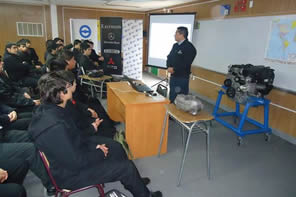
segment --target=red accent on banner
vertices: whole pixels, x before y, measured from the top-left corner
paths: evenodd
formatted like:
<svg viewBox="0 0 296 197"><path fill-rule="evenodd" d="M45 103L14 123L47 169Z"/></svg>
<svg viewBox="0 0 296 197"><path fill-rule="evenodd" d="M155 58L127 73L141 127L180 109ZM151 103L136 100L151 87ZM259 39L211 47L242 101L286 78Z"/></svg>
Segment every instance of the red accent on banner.
<svg viewBox="0 0 296 197"><path fill-rule="evenodd" d="M108 64L110 64L114 65L115 63L111 57L108 62Z"/></svg>

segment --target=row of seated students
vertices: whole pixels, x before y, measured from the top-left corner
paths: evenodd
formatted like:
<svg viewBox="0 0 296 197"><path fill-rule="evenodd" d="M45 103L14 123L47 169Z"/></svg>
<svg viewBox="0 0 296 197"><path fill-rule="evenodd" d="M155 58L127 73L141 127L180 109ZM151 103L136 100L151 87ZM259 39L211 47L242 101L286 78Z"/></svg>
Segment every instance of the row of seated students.
<svg viewBox="0 0 296 197"><path fill-rule="evenodd" d="M73 51L64 49L52 59L49 65L50 72L46 73L49 69L36 73L42 75L38 83L41 99L30 96L27 88L33 86L26 86L18 80L12 78L3 71L3 63L0 59L0 77L0 110L1 114L0 125L0 193L6 196L26 196L26 192L22 184L29 169L40 178L48 193L52 195L55 191L38 154L38 150L44 151L51 165L51 170L59 186L71 190L90 185L95 184L119 181L135 196L150 196L157 197L162 196L161 192L150 192L146 186L150 182L149 178L141 178L138 171L133 162L129 160L121 145L112 139L115 132L114 122L109 118L106 112L98 100L92 99L85 100L80 98L84 95L76 90L77 78L75 70L76 62ZM30 69L41 69L45 66L32 60ZM13 45L6 45L6 50L9 54ZM27 67L27 62L20 62ZM3 61L5 69L7 64ZM18 52L13 54L18 56ZM87 51L90 48L88 44Z"/></svg>

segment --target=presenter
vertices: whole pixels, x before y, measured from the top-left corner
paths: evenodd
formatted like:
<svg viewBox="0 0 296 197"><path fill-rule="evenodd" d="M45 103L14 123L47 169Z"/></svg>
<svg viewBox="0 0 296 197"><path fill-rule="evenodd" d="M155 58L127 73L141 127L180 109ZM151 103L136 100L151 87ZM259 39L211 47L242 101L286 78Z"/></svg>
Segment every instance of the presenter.
<svg viewBox="0 0 296 197"><path fill-rule="evenodd" d="M189 90L189 79L191 71L191 65L196 55L196 50L192 43L188 41L187 37L188 35L188 29L182 26L177 28L175 35L175 39L177 42L173 46L167 58L167 62L168 72L171 73L170 82L170 89L169 98L172 104L178 94L188 94Z"/></svg>

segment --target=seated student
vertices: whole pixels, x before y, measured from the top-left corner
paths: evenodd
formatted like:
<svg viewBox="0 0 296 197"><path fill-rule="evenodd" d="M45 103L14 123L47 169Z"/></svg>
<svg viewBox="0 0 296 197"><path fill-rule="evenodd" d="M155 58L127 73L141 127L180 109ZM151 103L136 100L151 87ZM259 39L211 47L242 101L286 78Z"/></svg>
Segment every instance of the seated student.
<svg viewBox="0 0 296 197"><path fill-rule="evenodd" d="M102 67L102 63L104 62L104 57L99 54L99 56L94 49L93 50L94 44L92 41L87 40L87 41L91 48L91 53L89 57L96 65L101 65Z"/></svg>
<svg viewBox="0 0 296 197"><path fill-rule="evenodd" d="M0 185L0 196L8 196L5 192L8 194L14 193L13 190L14 188L19 190L21 186L10 185L6 185L6 183L15 183L21 185L27 173L28 168L41 180L43 185L47 190L48 195L55 195L55 189L52 184L47 174L46 170L40 157L38 152L33 143L30 142L30 139L27 131L16 130L14 131L9 131L3 138L0 134L0 167L8 172L8 177L6 176L2 177L3 182Z"/></svg>
<svg viewBox="0 0 296 197"><path fill-rule="evenodd" d="M29 57L32 64L33 65L38 69L40 69L42 66L42 64L39 60L39 58L34 48L31 47L31 41L27 39L24 39L26 44L27 49L27 53Z"/></svg>
<svg viewBox="0 0 296 197"><path fill-rule="evenodd" d="M29 94L28 95L27 91L21 88L16 84L11 81L6 74L6 73L3 69L3 62L1 56L0 57L0 102L7 105L18 108L22 108L25 112L27 108L29 110L27 111L32 111L33 106L41 104L39 100L33 100Z"/></svg>
<svg viewBox="0 0 296 197"><path fill-rule="evenodd" d="M76 41L75 39L73 44L74 46L73 50L74 56L74 57L76 61L76 62L80 62L79 61L81 54L80 48L81 42L81 41L76 39Z"/></svg>
<svg viewBox="0 0 296 197"><path fill-rule="evenodd" d="M73 119L79 129L82 130L82 134L86 136L98 135L106 137L113 139L114 136L116 132L116 128L112 124L112 120L108 119L109 117L106 118L106 121L100 118L96 111L84 104L72 98L72 100L69 100L66 105L66 109L69 113L69 114ZM74 94L76 89L76 81L74 76L72 72L66 71L68 72L62 71L55 72L66 81L70 83L72 86L71 85L72 94Z"/></svg>
<svg viewBox="0 0 296 197"><path fill-rule="evenodd" d="M52 174L55 178L58 185L63 188L72 189L76 189L90 185L110 182L119 181L136 197L161 197L163 193L157 192L151 193L145 185L132 161L126 159L126 155L122 154L121 155L110 149L104 144L98 144L97 139L93 142L84 140L74 122L67 114L65 108L68 101L72 99L72 95L71 84L67 82L54 72L43 75L39 82L40 92L42 104L35 112L29 130L37 147L45 153L51 165Z"/></svg>
<svg viewBox="0 0 296 197"><path fill-rule="evenodd" d="M56 43L52 40L50 41L48 41L47 44L47 55L45 65L47 71L48 71L50 63L54 60L52 59L56 59L57 57L57 47L58 47Z"/></svg>
<svg viewBox="0 0 296 197"><path fill-rule="evenodd" d="M91 48L87 41L85 41L80 45L82 54L80 58L79 63L80 67L83 67L86 73L87 72L92 70L96 70L100 68L92 62L89 57L91 53Z"/></svg>
<svg viewBox="0 0 296 197"><path fill-rule="evenodd" d="M27 130L28 127L31 121L31 114L27 113L24 113L20 116L18 116L17 112L12 108L6 105L0 103L0 123L1 127L2 135L4 135L6 131L11 130Z"/></svg>
<svg viewBox="0 0 296 197"><path fill-rule="evenodd" d="M3 164L0 163L0 190L1 196L10 197L26 197L26 191L24 187L22 185L27 173L29 169L26 164L20 164L18 161L17 163L11 162L7 162L10 164L6 167L2 167Z"/></svg>
<svg viewBox="0 0 296 197"><path fill-rule="evenodd" d="M26 45L27 41L26 39L21 39L16 43L18 48L18 52L17 54L21 59L24 65L28 66L31 69L29 70L30 74L28 74L32 77L39 79L41 75L41 67L39 65L35 66L32 62L30 55L28 53L28 49Z"/></svg>
<svg viewBox="0 0 296 197"><path fill-rule="evenodd" d="M35 78L30 76L30 67L23 62L22 62L21 58L17 55L17 45L14 43L8 43L5 48L4 61L5 69L7 72L9 77L12 81L16 82L22 86L25 87L29 87L36 88L37 86L38 79Z"/></svg>

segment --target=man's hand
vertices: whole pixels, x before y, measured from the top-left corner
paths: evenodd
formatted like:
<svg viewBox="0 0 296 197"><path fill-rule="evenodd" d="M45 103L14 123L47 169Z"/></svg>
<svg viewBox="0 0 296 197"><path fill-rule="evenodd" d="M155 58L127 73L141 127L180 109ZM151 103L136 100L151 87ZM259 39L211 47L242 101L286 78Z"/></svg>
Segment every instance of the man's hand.
<svg viewBox="0 0 296 197"><path fill-rule="evenodd" d="M92 109L90 108L86 109L91 112L91 117L94 118L98 118L98 114Z"/></svg>
<svg viewBox="0 0 296 197"><path fill-rule="evenodd" d="M26 92L25 91L24 96L25 98L30 99L31 99L31 96Z"/></svg>
<svg viewBox="0 0 296 197"><path fill-rule="evenodd" d="M35 65L36 70L37 69L41 69L41 66L39 65Z"/></svg>
<svg viewBox="0 0 296 197"><path fill-rule="evenodd" d="M168 67L167 71L172 74L174 73L174 68L172 67Z"/></svg>
<svg viewBox="0 0 296 197"><path fill-rule="evenodd" d="M17 115L16 111L13 111L9 113L8 116L10 120L10 122L12 122L16 120L17 120Z"/></svg>
<svg viewBox="0 0 296 197"><path fill-rule="evenodd" d="M104 57L102 56L101 56L97 59L100 61L104 61Z"/></svg>
<svg viewBox="0 0 296 197"><path fill-rule="evenodd" d="M96 132L98 131L98 127L103 120L103 119L96 118L98 119L94 120L96 121L92 123L93 126Z"/></svg>
<svg viewBox="0 0 296 197"><path fill-rule="evenodd" d="M97 144L96 149L101 149L103 152L105 157L107 157L108 151L108 147L105 146L105 144L101 144L103 145L98 145Z"/></svg>
<svg viewBox="0 0 296 197"><path fill-rule="evenodd" d="M0 183L2 183L7 180L8 176L8 175L7 171L4 170L0 168Z"/></svg>
<svg viewBox="0 0 296 197"><path fill-rule="evenodd" d="M36 105L40 105L40 100L33 100L33 101L35 104Z"/></svg>

